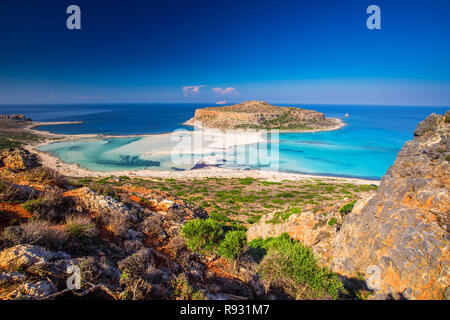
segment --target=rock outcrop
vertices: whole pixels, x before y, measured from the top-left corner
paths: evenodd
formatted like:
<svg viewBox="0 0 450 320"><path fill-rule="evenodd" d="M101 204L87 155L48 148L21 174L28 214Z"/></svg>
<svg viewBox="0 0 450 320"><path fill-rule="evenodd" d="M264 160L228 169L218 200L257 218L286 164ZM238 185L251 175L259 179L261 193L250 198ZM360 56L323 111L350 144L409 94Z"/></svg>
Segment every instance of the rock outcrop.
<svg viewBox="0 0 450 320"><path fill-rule="evenodd" d="M272 213L261 218L260 222L250 227L247 233L248 239L275 237L286 231L293 238L301 241L312 249L318 257L321 264L328 266L348 280L348 285L360 281L364 277L366 285L375 293L370 298L381 299L450 299L450 255L448 245L450 237L449 230L450 208L449 190L450 184L450 111L445 116L433 114L419 124L414 133L414 139L406 143L398 154L397 159L384 176L378 190L366 194L355 204L351 213L343 217L338 214L338 205L333 212L328 212L326 218L306 210L298 215L292 215L286 220L277 224L267 223L274 217ZM337 228L330 228L326 221L334 216Z"/></svg>
<svg viewBox="0 0 450 320"><path fill-rule="evenodd" d="M3 151L0 155L0 167L3 167L13 172L24 171L22 170L31 169L36 167L40 165L39 164L37 157L29 152L29 151L19 147L11 150L7 150Z"/></svg>
<svg viewBox="0 0 450 320"><path fill-rule="evenodd" d="M375 298L439 299L448 298L448 287L450 283L449 229L450 204L449 199L450 173L449 169L450 145L450 114L448 110L445 116L433 114L419 124L414 133L414 140L407 142L400 151L394 164L382 179L380 187L377 192L362 208L357 206L346 219L334 240L334 253L333 270L353 278L359 273L365 274L366 280L375 281L379 274L379 285L375 286ZM377 273L370 276L368 268Z"/></svg>
<svg viewBox="0 0 450 320"><path fill-rule="evenodd" d="M37 246L25 245L18 245L7 249L0 252L0 268L12 270L21 270L32 266L36 264L44 264L51 258L51 254L46 250L42 248Z"/></svg>
<svg viewBox="0 0 450 320"><path fill-rule="evenodd" d="M247 235L248 240L250 241L256 238L264 238L277 237L284 233L288 233L291 238L302 241L302 243L311 248L318 258L321 265L329 265L333 259L332 252L332 238L336 235L338 224L331 226L327 223L332 219L338 222L342 220L341 216L338 212L340 208L346 201L338 201L336 205L326 208L326 210L321 212L313 212L313 210L305 210L300 213L291 215L284 221L273 223L275 212L266 215L261 218L258 223L253 224L248 228Z"/></svg>
<svg viewBox="0 0 450 320"><path fill-rule="evenodd" d="M324 114L316 111L303 109L294 107L280 107L271 105L264 101L248 101L234 105L218 107L212 107L197 109L193 118L185 123L193 126L195 122L200 123L202 127L208 128L227 129L236 129L240 128L247 129L274 129L298 131L308 131L321 129L328 130L334 127L338 127L342 123L337 119L326 119Z"/></svg>
<svg viewBox="0 0 450 320"><path fill-rule="evenodd" d="M0 119L6 120L21 121L33 121L29 118L28 118L23 114L12 114L10 115L0 115Z"/></svg>

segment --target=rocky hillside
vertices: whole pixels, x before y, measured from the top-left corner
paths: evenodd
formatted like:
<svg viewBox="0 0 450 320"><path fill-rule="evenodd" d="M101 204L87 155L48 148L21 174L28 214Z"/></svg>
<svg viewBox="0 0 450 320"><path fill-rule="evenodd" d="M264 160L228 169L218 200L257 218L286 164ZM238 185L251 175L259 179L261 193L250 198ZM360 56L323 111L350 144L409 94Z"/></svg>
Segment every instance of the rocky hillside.
<svg viewBox="0 0 450 320"><path fill-rule="evenodd" d="M200 255L189 250L179 232L188 221L209 217L205 210L162 191L140 187L128 182L128 178L101 179L88 186L83 186L83 182L72 181L45 167L39 167L36 158L20 148L4 151L1 156L0 171L0 299L76 299L82 297L97 299L254 299L265 296L265 290L247 267L234 268L228 261L217 255ZM80 287L70 290L67 286L67 281L77 267L81 273Z"/></svg>
<svg viewBox="0 0 450 320"><path fill-rule="evenodd" d="M271 105L264 101L247 101L239 104L227 106L202 108L195 111L195 116L185 123L194 126L194 122L201 122L201 126L207 128L230 129L244 128L255 129L273 129L299 131L328 130L339 127L342 123L336 119L326 119L323 113L315 111L292 107L280 107Z"/></svg>
<svg viewBox="0 0 450 320"><path fill-rule="evenodd" d="M450 200L449 196L450 184L450 111L444 116L433 114L419 124L414 133L414 140L407 142L399 153L395 162L383 178L379 189L373 197L365 199L366 204L348 216L334 240L335 250L333 268L343 274L348 275L366 271L368 267L374 266L380 269L380 289L376 292L382 297L392 296L397 297L402 296L409 299L450 299L450 269L449 238Z"/></svg>
<svg viewBox="0 0 450 320"><path fill-rule="evenodd" d="M406 143L399 153L396 161L383 178L379 189L363 196L356 204L351 203L327 212L319 214L306 210L297 215L293 215L280 224L270 224L273 214L261 218L260 222L250 227L247 233L249 238L270 237L276 236L284 232L310 246L319 257L321 263L329 266L346 280L348 286L356 288L365 287L370 298L383 299L391 298L400 299L450 299L449 233L450 203L449 199L450 175L449 165L450 157L450 111L445 116L433 114L419 124L414 133L414 139ZM379 275L379 285L372 285L374 279Z"/></svg>

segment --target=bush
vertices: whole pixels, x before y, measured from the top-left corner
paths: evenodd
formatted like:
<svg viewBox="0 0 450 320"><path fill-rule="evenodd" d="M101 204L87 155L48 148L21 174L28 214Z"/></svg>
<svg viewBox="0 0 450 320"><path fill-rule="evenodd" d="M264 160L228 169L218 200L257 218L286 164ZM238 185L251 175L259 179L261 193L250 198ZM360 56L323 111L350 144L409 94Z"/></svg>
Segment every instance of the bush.
<svg viewBox="0 0 450 320"><path fill-rule="evenodd" d="M253 250L248 253L253 254L259 249L260 256L264 256L258 268L258 271L262 278L270 282L280 283L286 286L288 292L296 298L300 297L307 298L323 298L328 296L334 299L338 297L340 290L343 290L343 286L337 275L325 268L319 266L315 257L311 249L296 241L290 239L288 234L286 233L276 238L270 238L265 240L259 239L253 240L249 244Z"/></svg>
<svg viewBox="0 0 450 320"><path fill-rule="evenodd" d="M91 189L92 189L101 195L108 196L118 201L120 201L120 196L116 194L115 188L110 185L102 183L96 183L92 185L91 184Z"/></svg>
<svg viewBox="0 0 450 320"><path fill-rule="evenodd" d="M89 217L85 216L68 216L65 221L66 223L65 228L67 232L76 238L83 240L87 240L96 237L98 233L94 224Z"/></svg>
<svg viewBox="0 0 450 320"><path fill-rule="evenodd" d="M142 231L146 233L148 233L152 235L156 235L162 233L164 230L163 226L163 222L160 216L158 215L152 215L148 217L141 223L140 227Z"/></svg>
<svg viewBox="0 0 450 320"><path fill-rule="evenodd" d="M24 209L33 214L36 218L40 219L49 220L54 220L58 221L63 220L67 213L69 213L72 207L72 201L70 198L62 196L60 191L51 189L49 190L45 190L43 194L40 198L36 199L32 199L27 201L23 204Z"/></svg>
<svg viewBox="0 0 450 320"><path fill-rule="evenodd" d="M354 206L357 201L358 200L355 200L351 202L346 204L339 209L339 214L340 212L343 217L352 211Z"/></svg>
<svg viewBox="0 0 450 320"><path fill-rule="evenodd" d="M200 290L195 289L190 286L186 277L184 274L180 274L177 278L172 281L172 285L173 289L172 293L171 298L177 300L207 300L206 295Z"/></svg>
<svg viewBox="0 0 450 320"><path fill-rule="evenodd" d="M46 203L44 199L42 198L37 198L39 199L34 199L28 200L22 205L25 210L31 213L33 213L37 212L42 209L45 205Z"/></svg>
<svg viewBox="0 0 450 320"><path fill-rule="evenodd" d="M2 233L1 237L5 242L11 246L21 244L26 244L42 246L50 250L62 250L67 242L68 240L68 234L62 230L54 228L50 222L43 220L34 220L19 226L7 227Z"/></svg>
<svg viewBox="0 0 450 320"><path fill-rule="evenodd" d="M333 226L337 224L338 223L337 219L333 217L334 218L332 218L328 221L328 225L331 226Z"/></svg>
<svg viewBox="0 0 450 320"><path fill-rule="evenodd" d="M195 219L187 222L183 229L182 228L181 234L186 240L186 244L188 248L195 252L200 253L206 252L211 252L216 249L218 244L223 237L223 232L222 227L218 223L213 220L209 219L203 220L199 219Z"/></svg>
<svg viewBox="0 0 450 320"><path fill-rule="evenodd" d="M52 169L45 167L37 167L27 171L27 179L31 182L35 182L40 183L46 185L50 185L58 187L64 189L66 189L69 184L65 177L61 176L58 172Z"/></svg>
<svg viewBox="0 0 450 320"><path fill-rule="evenodd" d="M229 260L236 260L244 251L247 241L246 232L241 230L239 231L230 231L226 233L225 238L220 244L219 249L220 254L224 257Z"/></svg>
<svg viewBox="0 0 450 320"><path fill-rule="evenodd" d="M106 215L106 222L111 232L115 235L120 237L124 237L126 232L130 229L130 224L126 218L118 212L114 213L110 214L112 215Z"/></svg>
<svg viewBox="0 0 450 320"><path fill-rule="evenodd" d="M118 267L122 274L120 278L120 284L125 287L126 291L132 293L132 299L146 299L151 292L151 276L157 271L154 267L154 258L149 249L145 248L138 251L132 255L122 260L118 263Z"/></svg>

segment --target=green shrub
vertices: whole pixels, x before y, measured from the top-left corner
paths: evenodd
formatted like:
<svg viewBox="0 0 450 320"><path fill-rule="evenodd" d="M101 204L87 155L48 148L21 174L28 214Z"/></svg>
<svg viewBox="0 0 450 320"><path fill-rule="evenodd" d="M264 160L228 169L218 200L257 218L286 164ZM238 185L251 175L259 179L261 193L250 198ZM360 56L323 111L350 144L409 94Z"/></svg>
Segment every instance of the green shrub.
<svg viewBox="0 0 450 320"><path fill-rule="evenodd" d="M220 244L219 249L220 254L224 257L229 260L236 260L244 251L247 241L246 232L241 230L237 231L230 231L226 233L225 238Z"/></svg>
<svg viewBox="0 0 450 320"><path fill-rule="evenodd" d="M344 205L339 209L339 213L343 216L351 212L354 206L357 201L358 200L355 200L351 202Z"/></svg>
<svg viewBox="0 0 450 320"><path fill-rule="evenodd" d="M334 218L331 218L328 222L329 226L333 226L337 224L338 223L337 219L333 217Z"/></svg>
<svg viewBox="0 0 450 320"><path fill-rule="evenodd" d="M253 256L256 254L256 259L259 260L263 257L258 269L259 274L265 279L273 283L283 285L291 295L295 297L312 298L320 298L329 297L336 299L343 288L342 284L339 280L338 276L326 268L319 266L312 250L296 240L291 240L288 234L285 233L276 238L270 238L265 240L259 239L255 239L249 243L250 249L249 254Z"/></svg>
<svg viewBox="0 0 450 320"><path fill-rule="evenodd" d="M34 199L28 200L22 204L23 208L27 211L31 213L37 212L38 211L42 209L46 204L46 203L45 199L41 198L37 198L39 199Z"/></svg>
<svg viewBox="0 0 450 320"><path fill-rule="evenodd" d="M223 239L223 231L221 225L215 221L211 219L202 220L200 219L195 219L187 222L181 232L182 237L186 238L186 244L188 248L195 252L199 253L210 252L214 251L217 247L218 243Z"/></svg>

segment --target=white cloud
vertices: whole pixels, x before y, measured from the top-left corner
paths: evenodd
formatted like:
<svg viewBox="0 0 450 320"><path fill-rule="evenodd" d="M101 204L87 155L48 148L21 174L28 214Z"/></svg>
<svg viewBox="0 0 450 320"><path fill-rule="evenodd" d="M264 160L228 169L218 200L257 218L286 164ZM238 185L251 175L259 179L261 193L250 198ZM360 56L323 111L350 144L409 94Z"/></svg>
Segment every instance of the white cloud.
<svg viewBox="0 0 450 320"><path fill-rule="evenodd" d="M213 92L214 92L218 95L222 95L233 94L233 93L238 94L238 93L235 88L231 87L224 88L218 87L214 87L216 88L212 88Z"/></svg>
<svg viewBox="0 0 450 320"><path fill-rule="evenodd" d="M218 101L217 100L216 105L223 105L227 104L227 101L225 100L220 100L222 101Z"/></svg>
<svg viewBox="0 0 450 320"><path fill-rule="evenodd" d="M182 91L184 95L185 96L192 95L198 93L202 87L206 87L206 85L197 85L195 86L184 86L182 87Z"/></svg>

